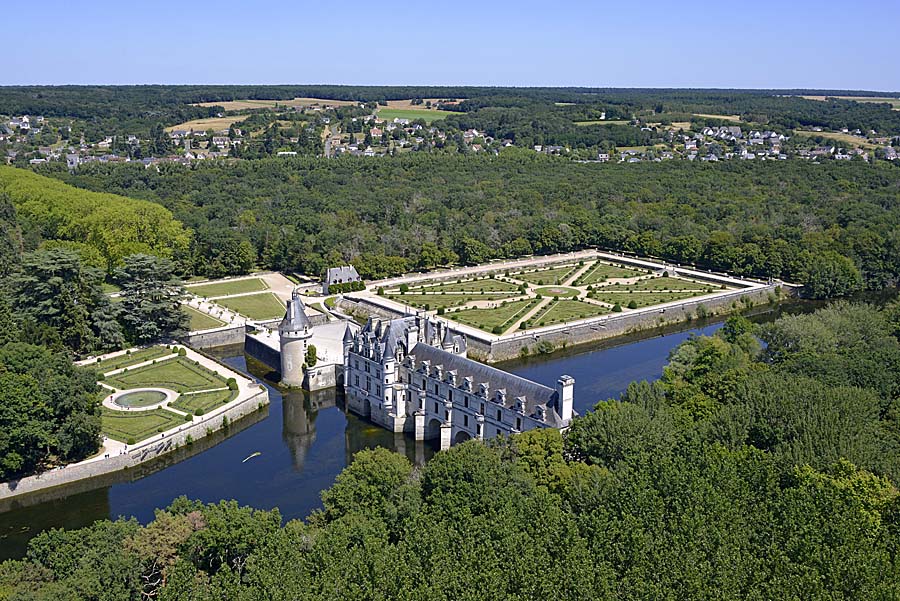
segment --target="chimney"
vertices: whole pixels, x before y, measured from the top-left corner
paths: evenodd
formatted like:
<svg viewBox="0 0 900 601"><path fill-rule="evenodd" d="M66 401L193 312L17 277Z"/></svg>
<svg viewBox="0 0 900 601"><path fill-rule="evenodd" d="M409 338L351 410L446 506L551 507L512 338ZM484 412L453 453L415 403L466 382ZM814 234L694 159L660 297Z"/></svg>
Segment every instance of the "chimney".
<svg viewBox="0 0 900 601"><path fill-rule="evenodd" d="M573 409L574 387L575 379L567 375L562 375L557 382L556 390L558 395L557 404L557 409L563 422L567 424L573 416Z"/></svg>

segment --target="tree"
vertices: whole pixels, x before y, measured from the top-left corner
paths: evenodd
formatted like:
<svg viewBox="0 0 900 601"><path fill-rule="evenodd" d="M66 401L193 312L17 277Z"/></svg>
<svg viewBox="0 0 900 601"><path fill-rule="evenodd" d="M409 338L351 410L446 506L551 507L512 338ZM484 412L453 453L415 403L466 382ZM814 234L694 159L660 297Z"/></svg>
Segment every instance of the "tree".
<svg viewBox="0 0 900 601"><path fill-rule="evenodd" d="M317 350L314 345L310 344L307 348L304 361L308 367L314 367L317 362Z"/></svg>
<svg viewBox="0 0 900 601"><path fill-rule="evenodd" d="M851 259L841 255L834 251L826 251L810 255L803 277L804 293L812 298L835 298L849 295L862 289L863 283L861 274Z"/></svg>
<svg viewBox="0 0 900 601"><path fill-rule="evenodd" d="M121 329L114 317L113 307L108 297L102 292L100 271L84 266L76 253L63 247L27 253L23 259L22 271L13 277L13 307L47 343L64 345L78 355L119 348L123 341Z"/></svg>
<svg viewBox="0 0 900 601"><path fill-rule="evenodd" d="M128 339L137 344L143 344L179 336L185 331L189 319L179 302L185 297L185 291L179 278L174 275L174 266L171 261L150 255L136 254L124 258L124 267L117 271L116 278L121 287L121 301L117 306L119 318L123 324Z"/></svg>

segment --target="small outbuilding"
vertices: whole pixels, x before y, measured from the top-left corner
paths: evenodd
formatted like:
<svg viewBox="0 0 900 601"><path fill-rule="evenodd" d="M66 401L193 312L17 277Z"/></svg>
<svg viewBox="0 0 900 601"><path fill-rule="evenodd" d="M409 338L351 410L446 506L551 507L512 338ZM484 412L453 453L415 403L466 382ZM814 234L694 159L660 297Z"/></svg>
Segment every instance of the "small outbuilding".
<svg viewBox="0 0 900 601"><path fill-rule="evenodd" d="M356 269L350 264L345 266L337 267L328 269L322 285L324 294L329 294L329 288L336 285L340 285L355 282L360 282L361 279Z"/></svg>

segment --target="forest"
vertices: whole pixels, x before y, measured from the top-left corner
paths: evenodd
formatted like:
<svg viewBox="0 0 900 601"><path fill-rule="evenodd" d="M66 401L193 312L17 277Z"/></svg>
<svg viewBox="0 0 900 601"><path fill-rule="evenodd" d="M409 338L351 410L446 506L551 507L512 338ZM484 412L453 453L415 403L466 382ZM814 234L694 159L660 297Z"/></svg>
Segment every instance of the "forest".
<svg viewBox="0 0 900 601"><path fill-rule="evenodd" d="M219 276L245 273L256 266L318 276L328 267L351 262L366 279L379 278L449 263L477 264L492 259L561 252L594 246L732 272L738 275L779 278L806 285L809 296L824 298L895 285L900 275L900 170L890 163L836 162L817 164L801 161L696 164L686 161L638 164L583 164L509 148L497 157L415 154L371 160L349 157L332 160L310 158L268 159L231 163L209 162L192 166L164 165L155 171L138 164L88 165L73 173L54 165L42 166L39 172L78 187L158 202L192 230L191 247L179 263L185 274Z"/></svg>
<svg viewBox="0 0 900 601"><path fill-rule="evenodd" d="M538 129L557 136L538 143L553 143L567 132L572 136L571 120L589 119L605 110L609 119L689 120L692 114L738 115L744 121L771 128L821 127L837 130L842 128L874 130L883 134L900 134L900 111L892 111L889 104L855 102L833 96L897 97L898 93L822 90L751 90L586 88L582 87L522 88L446 86L345 86L323 85L248 86L192 86L146 85L134 86L0 86L0 106L7 115L37 115L72 119L90 141L106 136L134 134L146 138L155 126L167 126L222 113L222 106L195 106L202 103L249 99L286 100L301 97L383 103L389 100L432 99L466 102L440 104L443 109L472 114L458 124L481 123L497 119L507 131L525 111L540 123ZM520 136L526 136L531 126L527 119L514 126ZM801 95L831 96L827 101L804 99ZM597 128L593 141L607 133Z"/></svg>
<svg viewBox="0 0 900 601"><path fill-rule="evenodd" d="M233 500L206 505L180 497L145 526L133 520L101 521L81 530L54 530L35 536L24 559L0 564L0 598L13 600L110 599L276 600L321 599L635 599L784 600L892 599L900 595L900 339L900 304L884 307L839 302L812 314L785 317L760 327L734 315L715 336L690 338L674 351L660 381L633 383L621 398L601 401L564 435L553 429L531 431L486 443L470 441L440 453L420 468L384 448L360 452L322 496L322 507L303 521L283 522L279 513L238 506Z"/></svg>

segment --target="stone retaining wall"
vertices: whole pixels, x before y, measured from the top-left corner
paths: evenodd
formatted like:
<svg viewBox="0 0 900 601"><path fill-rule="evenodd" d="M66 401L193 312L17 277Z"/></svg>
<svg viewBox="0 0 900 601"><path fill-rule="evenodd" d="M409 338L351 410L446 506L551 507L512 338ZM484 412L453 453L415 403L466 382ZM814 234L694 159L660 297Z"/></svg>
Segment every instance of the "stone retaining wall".
<svg viewBox="0 0 900 601"><path fill-rule="evenodd" d="M467 334L470 357L489 362L497 362L539 352L549 352L556 348L578 345L681 322L705 315L723 314L747 307L769 302L776 293L776 288L783 287L782 294L792 294L791 289L775 283L769 285L738 290L708 298L687 299L678 303L608 315L576 323L545 327L500 337L488 335ZM344 297L338 300L338 306L350 313L373 315L390 319L403 317L404 313L372 302L364 298L350 298Z"/></svg>
<svg viewBox="0 0 900 601"><path fill-rule="evenodd" d="M237 325L225 326L212 330L189 333L179 340L187 346L198 349L243 344L246 328L243 324Z"/></svg>
<svg viewBox="0 0 900 601"><path fill-rule="evenodd" d="M268 391L263 387L259 392L223 412L217 412L185 426L183 430L167 435L163 438L155 437L132 446L125 454L83 463L70 465L60 469L55 469L36 475L8 482L0 483L0 500L6 499L68 484L80 480L92 478L119 471L133 468L172 452L188 443L188 436L192 441L202 439L209 433L222 429L224 416L232 423L256 411L269 403Z"/></svg>

